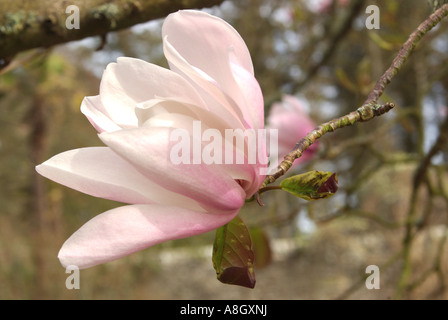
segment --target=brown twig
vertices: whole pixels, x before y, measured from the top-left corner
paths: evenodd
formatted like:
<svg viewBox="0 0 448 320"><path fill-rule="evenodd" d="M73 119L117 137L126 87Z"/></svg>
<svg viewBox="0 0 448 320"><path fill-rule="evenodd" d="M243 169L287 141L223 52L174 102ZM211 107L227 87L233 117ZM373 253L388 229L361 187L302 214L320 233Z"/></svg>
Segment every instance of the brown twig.
<svg viewBox="0 0 448 320"><path fill-rule="evenodd" d="M366 105L344 116L325 123L317 127L298 142L290 153L284 157L284 160L279 165L276 171L272 174L267 176L263 184L260 189L265 188L267 184L272 183L287 172L290 168L295 159L299 158L305 150L309 148L314 142L328 132L332 132L343 127L351 125L357 122L368 121L374 117L382 115L396 106L392 103L387 103L383 105Z"/></svg>

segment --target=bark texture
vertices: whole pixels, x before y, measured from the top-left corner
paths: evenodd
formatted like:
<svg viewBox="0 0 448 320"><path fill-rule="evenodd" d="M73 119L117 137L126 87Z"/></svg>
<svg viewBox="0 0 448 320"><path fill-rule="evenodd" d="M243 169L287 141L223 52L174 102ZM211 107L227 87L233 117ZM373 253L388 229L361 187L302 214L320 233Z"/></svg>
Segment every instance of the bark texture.
<svg viewBox="0 0 448 320"><path fill-rule="evenodd" d="M47 47L92 36L105 34L151 20L164 17L171 13L181 9L196 9L215 6L224 0L72 0L68 1L40 0L0 0L0 59L7 60L22 51L39 47ZM65 10L71 5L76 5L79 9L80 29L67 29L66 22L72 13Z"/></svg>

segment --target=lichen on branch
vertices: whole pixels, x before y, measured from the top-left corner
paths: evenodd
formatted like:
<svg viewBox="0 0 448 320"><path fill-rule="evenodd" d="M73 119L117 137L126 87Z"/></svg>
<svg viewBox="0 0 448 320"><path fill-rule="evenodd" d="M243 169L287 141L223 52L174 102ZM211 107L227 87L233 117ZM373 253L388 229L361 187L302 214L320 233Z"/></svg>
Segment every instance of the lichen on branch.
<svg viewBox="0 0 448 320"><path fill-rule="evenodd" d="M127 28L137 24L164 17L171 13L181 9L188 9L210 7L219 4L224 0L89 0L79 0L72 2L66 1L36 0L25 0L21 1L0 1L0 60L10 60L15 54L32 48L47 47L92 36L103 35L109 32ZM70 5L76 5L79 9L80 29L67 29L66 20L70 14L66 14L66 8Z"/></svg>

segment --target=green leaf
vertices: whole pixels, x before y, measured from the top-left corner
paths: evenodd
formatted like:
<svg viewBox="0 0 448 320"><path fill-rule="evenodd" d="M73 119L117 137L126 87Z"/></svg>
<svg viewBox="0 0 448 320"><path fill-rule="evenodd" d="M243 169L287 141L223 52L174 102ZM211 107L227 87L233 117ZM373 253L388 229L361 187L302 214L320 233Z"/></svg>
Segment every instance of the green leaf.
<svg viewBox="0 0 448 320"><path fill-rule="evenodd" d="M214 268L217 274L218 280L224 283L242 286L250 288L254 288L255 284L255 275L253 266L254 258L254 253L252 249L250 234L245 224L239 217L236 217L227 224L217 229L213 249L213 254L212 259Z"/></svg>
<svg viewBox="0 0 448 320"><path fill-rule="evenodd" d="M338 188L338 183L336 174L331 172L312 171L284 179L280 184L281 189L306 200L315 200L329 197L334 195Z"/></svg>

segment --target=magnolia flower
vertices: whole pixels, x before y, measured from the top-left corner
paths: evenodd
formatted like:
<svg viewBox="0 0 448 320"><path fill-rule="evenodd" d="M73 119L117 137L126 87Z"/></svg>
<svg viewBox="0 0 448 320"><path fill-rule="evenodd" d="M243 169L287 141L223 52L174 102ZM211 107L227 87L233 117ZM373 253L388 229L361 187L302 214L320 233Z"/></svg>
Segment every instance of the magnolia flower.
<svg viewBox="0 0 448 320"><path fill-rule="evenodd" d="M184 10L169 15L164 22L162 30L164 53L168 61L170 70L133 58L120 58L107 66L102 77L99 95L85 98L82 103L81 110L98 132L98 136L106 146L85 148L67 151L57 155L36 167L38 173L59 183L87 194L129 204L97 215L78 230L63 244L58 256L63 266L74 265L82 269L122 257L164 241L187 237L210 231L225 224L235 217L245 201L257 191L264 179L259 173L267 161L238 164L173 164L170 160L170 151L179 142L172 139L173 131L181 129L193 140L193 125L199 122L203 130L212 128L221 134L226 129L262 129L264 125L263 99L261 90L255 78L250 54L243 40L234 28L221 19L200 11ZM245 152L231 144L232 154Z"/></svg>
<svg viewBox="0 0 448 320"><path fill-rule="evenodd" d="M271 107L267 121L267 126L272 129L278 129L278 148L279 162L294 148L295 144L307 134L315 128L315 124L305 111L300 101L296 97L289 95L285 95L281 102L274 103ZM309 160L317 150L317 145L315 142L303 153L301 157L295 160L293 166L296 166Z"/></svg>

